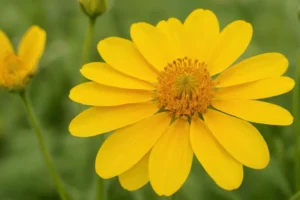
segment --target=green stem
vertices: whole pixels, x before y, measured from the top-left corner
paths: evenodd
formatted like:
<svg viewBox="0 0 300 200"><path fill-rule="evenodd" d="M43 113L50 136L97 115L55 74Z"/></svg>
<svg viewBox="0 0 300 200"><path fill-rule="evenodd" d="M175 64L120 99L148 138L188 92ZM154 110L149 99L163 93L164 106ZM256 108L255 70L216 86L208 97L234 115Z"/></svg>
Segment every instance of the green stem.
<svg viewBox="0 0 300 200"><path fill-rule="evenodd" d="M96 200L103 200L105 199L104 194L105 196L104 187L104 180L100 177L97 176L97 189ZM104 139L103 133L101 136L100 134L100 143L103 143Z"/></svg>
<svg viewBox="0 0 300 200"><path fill-rule="evenodd" d="M94 31L95 23L96 22L96 18L89 18L89 25L87 34L85 40L84 45L83 60L83 64L85 64L89 61L91 46L92 39Z"/></svg>
<svg viewBox="0 0 300 200"><path fill-rule="evenodd" d="M41 129L39 126L35 116L32 108L26 91L24 91L20 93L20 95L25 105L29 120L35 131L37 137L41 152L46 162L49 172L52 177L55 184L61 200L70 200L69 196L68 196L66 191L63 186L62 182L59 175L58 174L52 161L49 153L44 142Z"/></svg>
<svg viewBox="0 0 300 200"><path fill-rule="evenodd" d="M300 58L298 58L297 64L295 72L295 81L296 85L293 91L293 106L294 126L294 131L295 149L294 161L295 163L294 170L295 176L295 187L296 191L299 191L300 189L300 161L299 142L299 133L300 135L299 125L299 85L300 65Z"/></svg>
<svg viewBox="0 0 300 200"><path fill-rule="evenodd" d="M87 34L85 39L83 57L83 64L85 64L89 62L90 52L92 39L94 31L95 24L96 22L96 18L89 18L89 25ZM99 200L104 200L104 182L102 178L98 177L97 178L97 188L96 199ZM103 136L101 136L101 144L103 141Z"/></svg>
<svg viewBox="0 0 300 200"><path fill-rule="evenodd" d="M300 200L300 191L297 192L297 193L290 198L290 200Z"/></svg>
<svg viewBox="0 0 300 200"><path fill-rule="evenodd" d="M168 200L174 200L173 196L174 198L174 195L171 196L165 196L161 199Z"/></svg>

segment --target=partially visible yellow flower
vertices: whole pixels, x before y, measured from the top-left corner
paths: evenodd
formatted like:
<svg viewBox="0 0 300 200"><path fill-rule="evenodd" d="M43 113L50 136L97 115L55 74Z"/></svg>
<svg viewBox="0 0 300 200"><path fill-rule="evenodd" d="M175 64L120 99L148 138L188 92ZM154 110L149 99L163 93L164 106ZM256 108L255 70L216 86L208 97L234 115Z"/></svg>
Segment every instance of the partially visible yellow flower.
<svg viewBox="0 0 300 200"><path fill-rule="evenodd" d="M233 64L247 48L252 38L252 25L240 20L232 22L221 31L216 16L209 10L197 9L191 13L183 23L175 18L160 22L155 26L145 23L134 23L130 31L132 41L116 37L111 37L101 41L98 45L98 51L106 63L90 63L81 68L81 73L92 81L75 86L70 93L70 98L76 102L92 106L74 118L69 127L70 132L75 136L88 137L115 130L106 140L101 147L96 158L96 172L103 178L118 177L122 186L129 190L135 190L150 182L157 195L172 195L183 185L189 175L194 154L215 183L226 190L233 190L241 185L243 178L243 166L255 169L262 169L268 165L270 158L268 147L264 139L257 129L250 122L285 126L293 123L293 117L285 108L259 100L286 93L291 90L295 83L291 78L283 76L288 66L288 60L281 53L266 53L249 58L236 64Z"/></svg>
<svg viewBox="0 0 300 200"><path fill-rule="evenodd" d="M37 26L31 26L28 30L24 35L19 45L16 54L10 41L4 32L0 31L0 87L4 87L13 90L20 90L24 89L29 79L36 73L39 60L43 53L45 45L46 39L46 32L42 29Z"/></svg>
<svg viewBox="0 0 300 200"><path fill-rule="evenodd" d="M79 0L79 3L81 8L86 15L92 18L96 18L96 17L101 15L102 14L107 11L108 7L108 5L107 0Z"/></svg>

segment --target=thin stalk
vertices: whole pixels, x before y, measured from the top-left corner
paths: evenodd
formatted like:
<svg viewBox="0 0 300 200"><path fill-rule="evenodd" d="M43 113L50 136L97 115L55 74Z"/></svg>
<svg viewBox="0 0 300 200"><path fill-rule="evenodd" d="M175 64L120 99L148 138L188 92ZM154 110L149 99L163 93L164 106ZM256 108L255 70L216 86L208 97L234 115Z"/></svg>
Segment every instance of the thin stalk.
<svg viewBox="0 0 300 200"><path fill-rule="evenodd" d="M100 177L97 176L97 189L96 200L104 200L105 198L104 184L104 180ZM103 143L104 139L103 133L101 136L100 134L100 143Z"/></svg>
<svg viewBox="0 0 300 200"><path fill-rule="evenodd" d="M96 22L96 18L89 18L89 25L87 34L85 40L84 45L83 60L83 64L85 64L89 62L91 46L92 39L93 37L95 24ZM96 196L96 200L104 200L104 182L102 178L98 177L97 178L97 183ZM103 136L102 135L100 141L102 144L103 140Z"/></svg>
<svg viewBox="0 0 300 200"><path fill-rule="evenodd" d="M83 60L83 64L85 64L89 61L91 46L92 39L93 37L94 29L96 21L96 19L94 18L89 18L89 23L88 32L87 32L84 44Z"/></svg>
<svg viewBox="0 0 300 200"><path fill-rule="evenodd" d="M295 73L295 81L296 85L293 91L293 106L294 126L294 135L295 149L294 147L295 152L294 159L295 165L294 170L295 176L295 187L296 191L300 191L300 160L299 141L300 128L299 125L299 88L300 90L298 83L299 85L300 67L300 58L298 58Z"/></svg>
<svg viewBox="0 0 300 200"><path fill-rule="evenodd" d="M297 193L290 198L290 200L300 200L300 191L297 192Z"/></svg>
<svg viewBox="0 0 300 200"><path fill-rule="evenodd" d="M47 149L43 138L41 129L37 121L35 116L30 102L26 91L20 93L20 95L24 103L28 116L28 118L35 131L37 137L41 152L44 158L49 172L56 186L56 188L61 200L70 200L70 199L67 192L64 187L60 177L56 170L56 169L51 159L51 157Z"/></svg>
<svg viewBox="0 0 300 200"><path fill-rule="evenodd" d="M174 200L173 196L174 198L174 195L171 196L165 196L161 199L166 200Z"/></svg>

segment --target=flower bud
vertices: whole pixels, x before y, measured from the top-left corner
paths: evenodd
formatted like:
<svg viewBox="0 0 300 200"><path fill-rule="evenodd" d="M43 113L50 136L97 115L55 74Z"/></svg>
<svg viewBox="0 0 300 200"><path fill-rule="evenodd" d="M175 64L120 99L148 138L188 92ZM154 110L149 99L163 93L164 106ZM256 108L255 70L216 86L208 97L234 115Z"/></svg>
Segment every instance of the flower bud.
<svg viewBox="0 0 300 200"><path fill-rule="evenodd" d="M103 13L107 11L108 7L107 0L79 0L79 3L81 8L86 15L93 19L94 19L99 16L103 14Z"/></svg>

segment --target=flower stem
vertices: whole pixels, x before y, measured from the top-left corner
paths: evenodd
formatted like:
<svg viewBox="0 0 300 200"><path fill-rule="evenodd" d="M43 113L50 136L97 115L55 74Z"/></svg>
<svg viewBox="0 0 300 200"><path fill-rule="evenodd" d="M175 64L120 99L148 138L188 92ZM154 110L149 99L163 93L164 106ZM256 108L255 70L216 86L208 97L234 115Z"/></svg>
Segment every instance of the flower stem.
<svg viewBox="0 0 300 200"><path fill-rule="evenodd" d="M93 35L94 31L95 24L96 22L96 18L89 18L89 23L88 32L87 32L84 44L83 60L83 64L85 64L89 61L91 45Z"/></svg>
<svg viewBox="0 0 300 200"><path fill-rule="evenodd" d="M297 193L290 198L290 200L300 200L300 191L297 192Z"/></svg>
<svg viewBox="0 0 300 200"><path fill-rule="evenodd" d="M295 163L294 170L295 176L294 174L295 180L295 187L296 191L300 191L300 163L299 140L300 129L299 124L299 88L300 90L299 86L300 66L300 58L298 58L295 73L295 87L293 91L293 106L294 126L294 131L295 149L294 161Z"/></svg>
<svg viewBox="0 0 300 200"><path fill-rule="evenodd" d="M49 153L44 142L41 129L38 124L28 97L26 90L22 92L21 91L20 95L25 105L25 108L27 112L29 120L35 131L37 137L41 152L46 162L49 172L52 177L55 184L61 200L70 200L70 199L66 191L63 186L62 182L59 175L58 174L52 161Z"/></svg>
<svg viewBox="0 0 300 200"><path fill-rule="evenodd" d="M89 62L90 52L92 39L94 31L95 24L96 22L96 18L89 18L89 25L87 34L85 39L83 57L83 64L85 64ZM96 193L96 199L99 200L104 200L104 183L103 179L97 176L96 178L97 182L96 181L97 186ZM103 140L103 136L102 135L100 141L102 144ZM87 147L90 147L90 143L89 146Z"/></svg>
<svg viewBox="0 0 300 200"><path fill-rule="evenodd" d="M97 176L97 189L96 200L103 200L105 199L104 194L105 196L104 187L104 180L100 177ZM100 138L100 143L102 144L104 140L104 138L103 134L99 136Z"/></svg>

